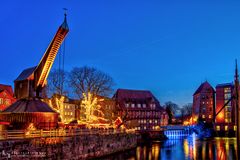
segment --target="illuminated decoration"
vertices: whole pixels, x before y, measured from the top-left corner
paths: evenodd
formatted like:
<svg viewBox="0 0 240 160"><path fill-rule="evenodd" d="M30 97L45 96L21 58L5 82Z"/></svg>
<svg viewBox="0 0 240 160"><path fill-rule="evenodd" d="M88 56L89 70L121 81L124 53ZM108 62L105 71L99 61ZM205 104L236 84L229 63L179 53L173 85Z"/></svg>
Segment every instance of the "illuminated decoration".
<svg viewBox="0 0 240 160"><path fill-rule="evenodd" d="M81 104L82 110L83 108L83 113L85 117L83 118L83 122L85 122L87 126L88 127L99 126L99 123L106 123L107 120L104 118L104 114L101 110L101 106L99 104L100 101L103 101L103 99L99 99L91 93L89 92L87 93L83 93L83 99Z"/></svg>
<svg viewBox="0 0 240 160"><path fill-rule="evenodd" d="M75 102L70 102L69 98L65 96L56 94L55 94L49 99L44 99L44 100L52 109L58 113L59 113L59 117L61 122L65 124L68 124L74 120L75 120L76 116L75 118L76 106L78 105L79 101L70 99Z"/></svg>
<svg viewBox="0 0 240 160"><path fill-rule="evenodd" d="M115 127L116 128L117 128L121 125L122 125L123 122L121 118L119 117L114 121Z"/></svg>
<svg viewBox="0 0 240 160"><path fill-rule="evenodd" d="M33 123L30 123L26 130L25 136L26 135L30 135L31 133L32 132L37 130Z"/></svg>

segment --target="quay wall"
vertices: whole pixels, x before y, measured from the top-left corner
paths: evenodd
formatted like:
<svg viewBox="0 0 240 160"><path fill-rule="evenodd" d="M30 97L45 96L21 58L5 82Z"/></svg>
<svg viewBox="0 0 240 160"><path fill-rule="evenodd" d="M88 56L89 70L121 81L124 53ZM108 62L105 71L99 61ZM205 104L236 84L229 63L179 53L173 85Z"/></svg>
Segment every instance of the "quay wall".
<svg viewBox="0 0 240 160"><path fill-rule="evenodd" d="M133 148L137 146L137 142L140 138L140 134L130 133L114 133L112 134L98 134L86 135L67 137L53 137L35 138L12 140L5 140L0 141L0 159L34 159L70 159L74 160L79 159L89 159L96 158L104 156Z"/></svg>

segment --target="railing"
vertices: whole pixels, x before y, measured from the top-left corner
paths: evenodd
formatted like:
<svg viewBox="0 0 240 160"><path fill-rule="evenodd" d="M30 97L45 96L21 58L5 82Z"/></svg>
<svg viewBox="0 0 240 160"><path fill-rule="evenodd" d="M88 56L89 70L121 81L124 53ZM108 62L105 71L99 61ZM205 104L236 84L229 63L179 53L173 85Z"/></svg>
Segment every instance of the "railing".
<svg viewBox="0 0 240 160"><path fill-rule="evenodd" d="M31 131L21 130L10 130L0 131L0 140L20 139L33 138L52 137L68 137L86 135L94 135L98 134L105 135L115 134L124 133L135 133L135 130L130 130L112 129L56 129L54 130L47 130L49 131L41 130L35 130Z"/></svg>

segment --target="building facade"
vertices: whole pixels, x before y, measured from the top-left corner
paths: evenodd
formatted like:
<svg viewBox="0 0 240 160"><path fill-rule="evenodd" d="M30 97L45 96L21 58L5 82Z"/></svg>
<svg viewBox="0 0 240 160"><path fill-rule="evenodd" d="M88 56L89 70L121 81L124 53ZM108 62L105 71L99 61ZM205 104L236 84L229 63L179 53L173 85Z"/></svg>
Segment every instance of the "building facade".
<svg viewBox="0 0 240 160"><path fill-rule="evenodd" d="M192 118L193 124L197 123L198 120L200 120L204 122L211 123L214 121L215 113L215 91L213 87L206 81L200 85L193 95L193 105Z"/></svg>
<svg viewBox="0 0 240 160"><path fill-rule="evenodd" d="M117 117L116 102L111 98L101 96L97 96L100 101L99 100L98 104L100 107L101 113L102 111L102 116L106 124L107 123L111 125L113 125L114 121L118 118ZM97 116L101 116L100 114Z"/></svg>
<svg viewBox="0 0 240 160"><path fill-rule="evenodd" d="M8 107L9 106L17 100L14 97L13 91L11 86L9 85L0 84L0 111L2 111Z"/></svg>
<svg viewBox="0 0 240 160"><path fill-rule="evenodd" d="M76 116L80 115L77 113L79 109L80 103L80 101L78 100L71 99L66 96L55 94L50 98L48 99L44 99L44 101L48 103L50 107L54 109L55 111L59 113L60 120L58 121L64 122L62 123L68 124L73 121L76 120L78 120L78 117Z"/></svg>
<svg viewBox="0 0 240 160"><path fill-rule="evenodd" d="M116 108L118 109L118 113L119 115L125 123L131 126L132 126L139 131L143 131L160 130L160 127L168 124L168 116L165 110L161 107L159 102L151 92L146 90L134 90L122 89L118 89L114 95L113 98L116 102Z"/></svg>
<svg viewBox="0 0 240 160"><path fill-rule="evenodd" d="M223 84L220 84L216 86L216 117L215 126L217 131L224 130L226 131L234 129L235 123L235 117L236 111L234 106L234 100L231 100L232 95L233 97L234 89L234 85L231 83L227 83ZM229 100L229 102L223 109L223 107Z"/></svg>

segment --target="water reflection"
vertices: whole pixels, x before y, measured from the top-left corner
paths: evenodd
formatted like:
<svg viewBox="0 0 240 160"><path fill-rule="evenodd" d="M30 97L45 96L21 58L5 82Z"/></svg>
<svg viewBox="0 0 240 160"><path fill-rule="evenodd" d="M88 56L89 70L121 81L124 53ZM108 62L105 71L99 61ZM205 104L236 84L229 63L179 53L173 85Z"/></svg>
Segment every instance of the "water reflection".
<svg viewBox="0 0 240 160"><path fill-rule="evenodd" d="M134 150L132 150L105 158L108 159L118 159L141 160L177 160L175 159L184 160L196 160L200 159L207 160L226 160L237 159L237 151L236 153L237 148L236 139L234 138L216 138L212 139L202 140L197 139L195 135L182 139L172 139L161 142L155 142L150 145L139 146Z"/></svg>

